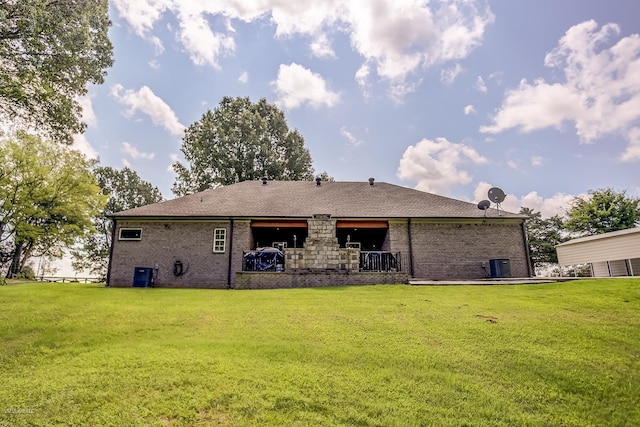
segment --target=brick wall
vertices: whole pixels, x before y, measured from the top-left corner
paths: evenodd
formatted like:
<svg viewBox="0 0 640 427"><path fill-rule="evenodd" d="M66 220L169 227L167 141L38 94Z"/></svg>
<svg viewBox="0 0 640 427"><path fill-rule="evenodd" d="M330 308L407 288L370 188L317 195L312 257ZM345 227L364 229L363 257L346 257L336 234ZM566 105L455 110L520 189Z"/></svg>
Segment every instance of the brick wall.
<svg viewBox="0 0 640 427"><path fill-rule="evenodd" d="M132 287L134 267L144 267L157 268L155 287L186 287L227 288L230 221L200 222L171 222L117 221L117 228L142 228L142 238L138 241L126 241L118 240L117 233L114 242L112 262L110 268L109 285L117 287ZM213 253L213 232L215 228L227 228L227 250L223 253ZM173 271L175 261L182 262L185 273L181 276L174 276ZM241 265L242 248L238 249L234 246L235 264Z"/></svg>
<svg viewBox="0 0 640 427"><path fill-rule="evenodd" d="M359 250L339 248L335 233L335 219L309 219L309 235L304 248L288 249L285 253L287 274L269 273L241 272L243 251L251 247L250 220L234 220L232 231L230 221L118 221L117 228L142 228L141 241L114 241L112 264L110 272L110 286L132 287L134 267L157 267L156 287L227 288L230 280L232 288L297 287L406 282L413 264L413 277L428 279L473 279L486 277L490 273L489 259L505 258L510 260L512 277L528 277L528 263L520 221L503 219L483 221L412 220L410 227L407 220L391 220L384 247L393 253L402 252L404 273L359 272ZM214 228L225 228L227 232L226 253L213 253L213 232ZM174 261L182 261L186 274L176 277L173 273ZM409 226L411 230L411 246L413 250L409 250ZM229 276L229 257L231 253L231 275ZM408 259L411 251L413 255L412 264Z"/></svg>
<svg viewBox="0 0 640 427"><path fill-rule="evenodd" d="M358 285L389 284L395 284L408 283L409 277L407 273L392 272L388 273L384 272L344 272L329 271L319 272L301 271L293 272L287 271L285 272L239 272L235 273L235 289L263 289L286 288L315 287Z"/></svg>
<svg viewBox="0 0 640 427"><path fill-rule="evenodd" d="M445 222L413 221L411 226L414 261L414 277L434 280L445 279L471 279L487 277L490 273L489 259L510 259L512 277L529 277L527 256L520 221L504 220L465 222ZM484 262L486 270L481 267Z"/></svg>

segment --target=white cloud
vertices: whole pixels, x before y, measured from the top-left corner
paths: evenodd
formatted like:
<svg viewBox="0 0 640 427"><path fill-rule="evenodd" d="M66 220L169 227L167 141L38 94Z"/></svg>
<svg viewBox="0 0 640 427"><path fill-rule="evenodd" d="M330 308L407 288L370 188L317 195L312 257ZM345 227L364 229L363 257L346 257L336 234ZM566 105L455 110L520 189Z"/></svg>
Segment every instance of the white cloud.
<svg viewBox="0 0 640 427"><path fill-rule="evenodd" d="M640 132L634 130L640 118L640 36L636 34L622 38L613 44L609 41L621 32L617 24L608 24L599 28L593 19L571 27L559 41L558 46L545 56L545 66L561 71L564 75L564 82L550 84L541 78L534 80L533 85L522 79L518 88L507 91L501 107L496 112L491 125L481 127L481 132L498 133L514 127L525 133L550 127L559 128L566 122L574 123L576 133L583 142L592 142L607 134L620 135L627 139L629 146L619 159L625 161L640 160L640 150L637 137Z"/></svg>
<svg viewBox="0 0 640 427"><path fill-rule="evenodd" d="M404 153L397 172L398 179L417 182L416 188L425 191L448 195L452 186L471 183L471 176L463 168L467 163L478 164L488 163L488 160L471 147L463 144L450 142L444 138L438 138L434 141L423 139L414 146L409 146Z"/></svg>
<svg viewBox="0 0 640 427"><path fill-rule="evenodd" d="M160 64L157 60L153 60L148 62L149 65L152 69L156 70L160 68Z"/></svg>
<svg viewBox="0 0 640 427"><path fill-rule="evenodd" d="M331 46L330 42L325 34L320 34L310 45L311 50L314 56L322 58L335 58L336 56L334 51Z"/></svg>
<svg viewBox="0 0 640 427"><path fill-rule="evenodd" d="M507 162L507 166L511 169L515 170L519 170L520 168L518 162L515 160L508 160Z"/></svg>
<svg viewBox="0 0 640 427"><path fill-rule="evenodd" d="M518 213L521 207L526 207L532 209L537 212L541 212L542 216L546 218L556 215L563 215L570 206L571 203L576 196L563 193L557 193L548 198L541 197L536 191L532 191L521 197L512 194L508 194L508 188L500 186L506 195L504 202L501 203L501 208L508 212ZM496 186L485 182L480 182L476 187L474 191L474 201L477 202L488 198L487 193L490 188ZM585 193L577 196L580 197L584 197ZM491 207L495 207L494 203Z"/></svg>
<svg viewBox="0 0 640 427"><path fill-rule="evenodd" d="M74 134L73 137L73 142L71 148L80 152L86 156L87 158L96 159L98 158L98 154L95 149L94 149L86 138L84 134Z"/></svg>
<svg viewBox="0 0 640 427"><path fill-rule="evenodd" d="M177 35L178 40L181 42L193 63L197 65L209 65L219 69L218 57L230 55L235 51L235 42L232 35L213 32L210 27L201 10L192 10L186 5L178 10L179 25L180 29Z"/></svg>
<svg viewBox="0 0 640 427"><path fill-rule="evenodd" d="M494 84L500 85L502 84L503 74L505 74L501 71L495 71L488 76L488 79L493 81L496 83Z"/></svg>
<svg viewBox="0 0 640 427"><path fill-rule="evenodd" d="M127 153L131 158L136 159L146 159L150 160L155 157L155 153L152 152L150 153L141 152L136 148L127 142L123 142L121 151Z"/></svg>
<svg viewBox="0 0 640 427"><path fill-rule="evenodd" d="M358 69L355 75L355 79L362 92L364 97L368 99L371 95L370 90L371 85L369 81L370 71L369 66L365 63Z"/></svg>
<svg viewBox="0 0 640 427"><path fill-rule="evenodd" d="M464 114L467 115L472 114L476 114L476 111L474 106L470 104L464 107Z"/></svg>
<svg viewBox="0 0 640 427"><path fill-rule="evenodd" d="M303 0L292 1L272 0L223 0L212 2L199 2L171 0L112 0L118 13L138 35L152 41L155 26L165 12L173 14L178 22L177 39L195 64L219 66L219 57L233 54L235 50L235 32L232 25L233 19L249 23L269 19L275 27L275 37L311 37L310 49L315 56L332 58L335 54L327 37L327 32L338 31L346 33L354 50L361 56L370 69L391 86L390 93L396 96L414 89L417 84L406 81L420 69L436 66L467 57L474 48L481 44L486 27L495 20L485 0L450 0L442 4L410 0L395 1L385 0ZM226 23L212 28L210 16L223 17ZM361 72L357 79L367 76Z"/></svg>
<svg viewBox="0 0 640 427"><path fill-rule="evenodd" d="M540 156L532 156L531 159L531 165L534 166L541 166L544 162L546 159Z"/></svg>
<svg viewBox="0 0 640 427"><path fill-rule="evenodd" d="M118 11L120 16L127 20L130 26L137 35L144 36L152 29L155 22L160 19L161 15L171 6L173 0L139 0L135 1L125 0L111 0Z"/></svg>
<svg viewBox="0 0 640 427"><path fill-rule="evenodd" d="M76 99L80 105L82 109L82 121L86 123L88 126L93 127L97 126L97 120L92 104L92 98L88 95L84 95L86 96L81 96Z"/></svg>
<svg viewBox="0 0 640 427"><path fill-rule="evenodd" d="M178 120L172 109L147 86L143 86L137 91L129 89L123 91L122 85L116 84L111 89L110 94L121 103L129 107L125 114L129 118L139 111L149 116L154 124L162 126L173 135L181 135L185 127Z"/></svg>
<svg viewBox="0 0 640 427"><path fill-rule="evenodd" d="M167 168L167 171L173 173L175 173L175 171L173 167L173 164L179 161L180 161L180 157L178 154L174 153L170 153L169 157L170 159L170 163Z"/></svg>
<svg viewBox="0 0 640 427"><path fill-rule="evenodd" d="M352 145L357 146L364 144L364 141L356 137L344 126L342 126L340 130L340 134L348 140Z"/></svg>
<svg viewBox="0 0 640 427"><path fill-rule="evenodd" d="M339 102L340 98L339 94L330 90L324 80L320 75L309 70L295 63L289 65L281 64L278 73L277 80L273 82L277 96L276 104L281 107L290 110L301 106L307 104L314 108L318 108L323 106L330 107L335 105Z"/></svg>
<svg viewBox="0 0 640 427"><path fill-rule="evenodd" d="M124 158L120 160L122 160L122 164L124 168L125 167L132 169L131 163L126 159Z"/></svg>
<svg viewBox="0 0 640 427"><path fill-rule="evenodd" d="M629 130L627 134L627 138L629 143L624 153L622 154L621 159L623 161L628 161L638 159L640 159L640 127L634 127Z"/></svg>
<svg viewBox="0 0 640 427"><path fill-rule="evenodd" d="M483 78L480 76L478 76L476 81L475 88L479 91L483 93L487 93L487 87L485 83Z"/></svg>
<svg viewBox="0 0 640 427"><path fill-rule="evenodd" d="M76 99L82 108L82 121L86 123L88 127L96 127L98 123L97 118L93 109L91 96L85 95L86 96L81 96ZM72 137L73 142L72 143L71 148L80 152L89 158L94 159L98 158L98 153L96 151L91 145L84 134L74 134Z"/></svg>
<svg viewBox="0 0 640 427"><path fill-rule="evenodd" d="M245 71L239 76L238 81L241 83L247 83L249 79L249 75L247 71Z"/></svg>
<svg viewBox="0 0 640 427"><path fill-rule="evenodd" d="M448 68L444 68L441 70L440 79L443 83L448 84L452 84L458 76L463 70L459 63L456 63L455 66Z"/></svg>

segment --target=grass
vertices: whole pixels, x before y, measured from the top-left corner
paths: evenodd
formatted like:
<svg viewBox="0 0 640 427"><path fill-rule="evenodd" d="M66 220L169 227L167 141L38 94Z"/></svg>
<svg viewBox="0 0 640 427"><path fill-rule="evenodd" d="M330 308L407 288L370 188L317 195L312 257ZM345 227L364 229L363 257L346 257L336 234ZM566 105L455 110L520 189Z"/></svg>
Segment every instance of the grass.
<svg viewBox="0 0 640 427"><path fill-rule="evenodd" d="M348 426L469 425L566 425L571 426L640 425L640 279L615 279L538 285L429 287L381 286L255 291L144 289L111 289L96 285L72 284L26 284L0 287L0 425L147 425L152 426L223 425L343 425Z"/></svg>

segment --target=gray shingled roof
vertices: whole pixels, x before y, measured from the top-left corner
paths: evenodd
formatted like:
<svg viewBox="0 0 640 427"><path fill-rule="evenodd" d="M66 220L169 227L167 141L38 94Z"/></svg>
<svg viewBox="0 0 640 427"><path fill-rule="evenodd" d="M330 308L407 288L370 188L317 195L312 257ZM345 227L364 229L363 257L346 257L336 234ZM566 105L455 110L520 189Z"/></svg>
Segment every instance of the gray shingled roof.
<svg viewBox="0 0 640 427"><path fill-rule="evenodd" d="M476 204L440 196L404 187L381 182L371 185L367 182L324 182L319 186L313 181L269 181L266 185L260 181L245 181L240 183L209 190L179 198L137 208L111 215L116 218L133 217L274 217L308 218L315 214L330 214L336 218L483 218L485 213L477 208ZM524 218L520 215L501 212L503 218ZM494 209L489 209L486 213L487 217L498 217L498 212Z"/></svg>

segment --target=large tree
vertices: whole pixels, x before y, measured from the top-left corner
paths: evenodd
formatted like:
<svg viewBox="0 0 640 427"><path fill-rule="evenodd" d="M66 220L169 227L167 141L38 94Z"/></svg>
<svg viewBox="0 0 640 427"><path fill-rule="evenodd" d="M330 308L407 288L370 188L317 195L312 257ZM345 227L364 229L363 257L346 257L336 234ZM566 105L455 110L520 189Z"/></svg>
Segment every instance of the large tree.
<svg viewBox="0 0 640 427"><path fill-rule="evenodd" d="M110 22L108 15L108 0L0 0L0 118L16 121L22 126L34 127L60 142L71 143L73 134L82 132L86 126L81 121L82 111L76 97L86 94L88 83L103 83L106 68L112 65L112 46L108 37Z"/></svg>
<svg viewBox="0 0 640 427"><path fill-rule="evenodd" d="M90 171L91 163L79 152L19 131L14 139L0 141L0 243L1 261L9 266L6 276L13 277L24 268L28 259L33 256L60 257L63 249L71 246L77 239L92 228L92 219L102 208L106 200Z"/></svg>
<svg viewBox="0 0 640 427"><path fill-rule="evenodd" d="M96 167L93 172L103 193L108 199L105 208L93 218L95 232L85 236L77 247L72 250L72 266L77 270L87 269L93 274L102 276L106 274L112 233L112 222L108 215L118 212L153 203L159 202L163 200L161 192L149 182L142 180L136 172L127 167L120 170L109 167Z"/></svg>
<svg viewBox="0 0 640 427"><path fill-rule="evenodd" d="M172 166L177 175L172 191L179 196L204 190L219 185L225 185L264 177L281 180L313 179L312 161L309 151L305 148L303 137L295 130L289 129L282 111L262 98L256 103L251 102L249 98L238 98L224 97L213 111L209 110L197 121L186 129L181 148L189 167L177 162Z"/></svg>
<svg viewBox="0 0 640 427"><path fill-rule="evenodd" d="M625 191L619 191L609 188L594 190L589 190L587 197L576 197L567 212L565 225L566 229L579 235L593 235L635 227L640 223L640 199L627 196Z"/></svg>
<svg viewBox="0 0 640 427"><path fill-rule="evenodd" d="M549 218L543 218L541 212L537 212L532 209L523 206L518 213L528 216L526 223L527 235L530 251L530 258L534 267L541 267L547 264L558 262L557 254L555 246L567 240L568 240L567 234L564 230L562 217L555 215Z"/></svg>

